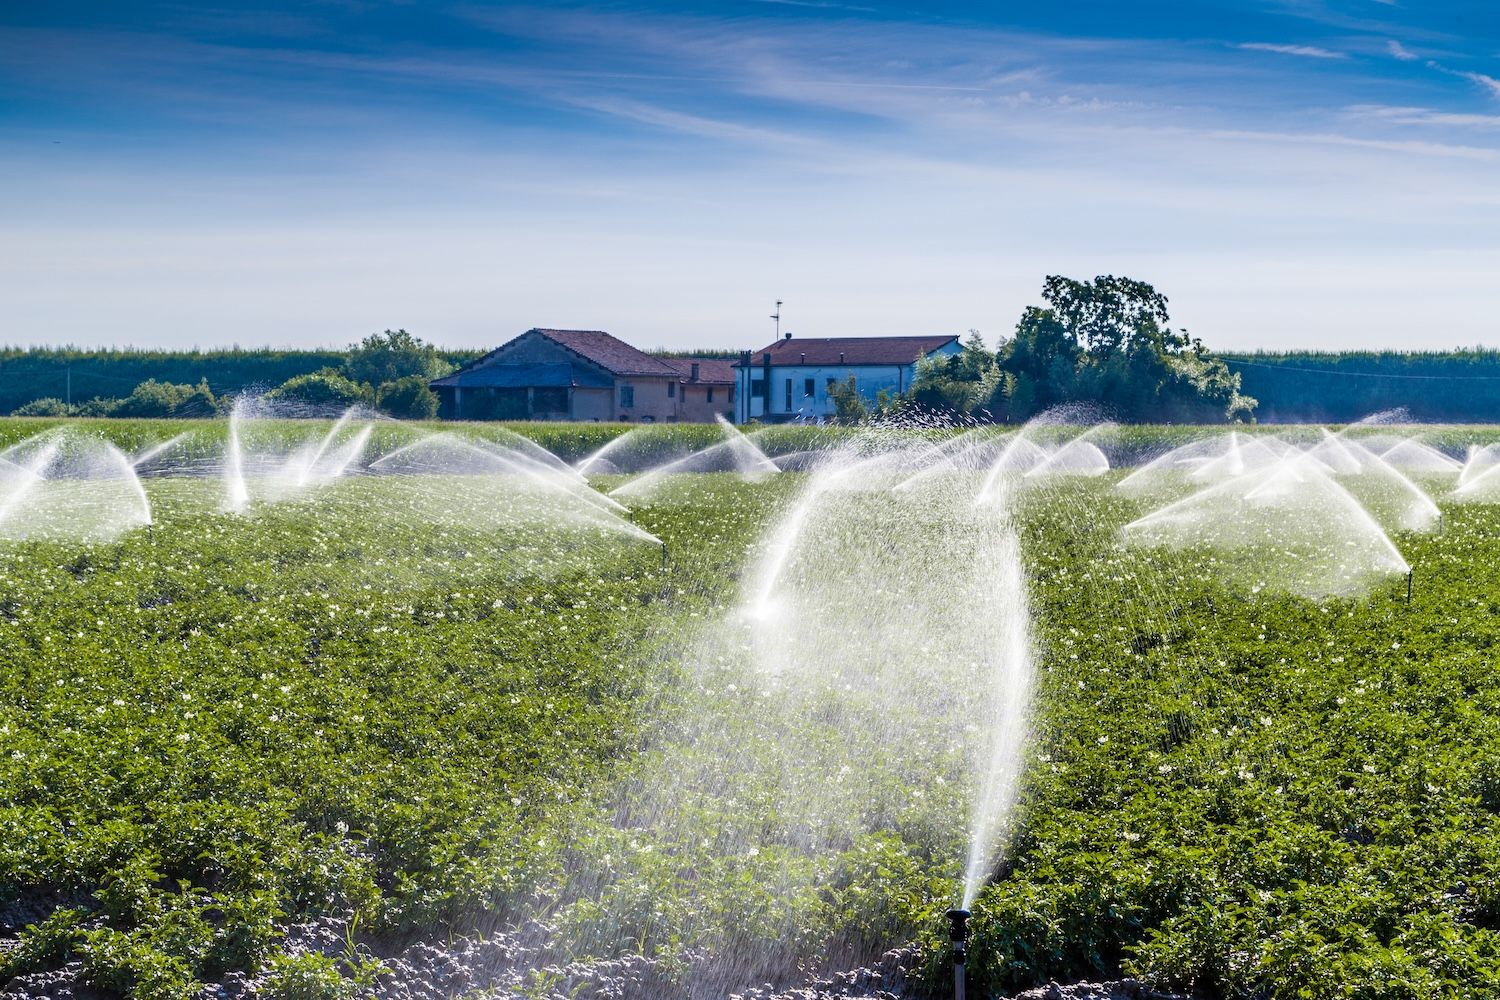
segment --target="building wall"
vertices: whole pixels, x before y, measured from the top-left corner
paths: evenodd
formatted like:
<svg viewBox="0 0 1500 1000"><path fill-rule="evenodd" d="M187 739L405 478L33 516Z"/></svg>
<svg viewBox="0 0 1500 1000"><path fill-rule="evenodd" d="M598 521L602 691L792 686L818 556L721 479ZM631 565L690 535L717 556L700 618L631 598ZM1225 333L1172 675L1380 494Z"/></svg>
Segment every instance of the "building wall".
<svg viewBox="0 0 1500 1000"><path fill-rule="evenodd" d="M502 347L488 363L501 364L542 363L564 363L589 365L589 363L546 337L528 331Z"/></svg>
<svg viewBox="0 0 1500 1000"><path fill-rule="evenodd" d="M755 383L763 377L766 369L753 358L750 369L736 368L736 422L745 423L752 419L806 420L832 417L837 410L827 392L829 381L844 382L851 375L855 376L857 392L872 405L880 392L899 393L908 390L915 373L915 362L904 365L772 365L770 369L771 393L769 410L764 410L764 398L754 391ZM928 355L947 356L962 350L958 344L950 344ZM790 407L787 398L788 379L791 383ZM807 381L812 380L812 395L807 394Z"/></svg>
<svg viewBox="0 0 1500 1000"><path fill-rule="evenodd" d="M915 368L914 364L902 366L883 365L869 366L852 365L838 366L772 366L770 370L771 394L769 411L764 410L764 399L753 391L756 383L763 377L765 369L758 364L740 374L741 423L753 419L815 419L832 417L837 410L828 393L829 382L844 382L852 373L860 395L873 405L879 392L899 393L909 388ZM806 394L809 380L812 384L812 395ZM788 406L788 382L791 388Z"/></svg>
<svg viewBox="0 0 1500 1000"><path fill-rule="evenodd" d="M573 388L571 419L579 421L610 421L614 419L614 391L610 389Z"/></svg>
<svg viewBox="0 0 1500 1000"><path fill-rule="evenodd" d="M735 420L735 387L731 384L718 383L714 384L689 382L679 385L680 401L680 419L685 422L713 422L716 415L721 415L730 420Z"/></svg>
<svg viewBox="0 0 1500 1000"><path fill-rule="evenodd" d="M617 376L615 380L614 411L616 420L635 422L674 422L678 420L680 397L677 391L677 376ZM632 389L633 401L631 406L623 405L626 387Z"/></svg>

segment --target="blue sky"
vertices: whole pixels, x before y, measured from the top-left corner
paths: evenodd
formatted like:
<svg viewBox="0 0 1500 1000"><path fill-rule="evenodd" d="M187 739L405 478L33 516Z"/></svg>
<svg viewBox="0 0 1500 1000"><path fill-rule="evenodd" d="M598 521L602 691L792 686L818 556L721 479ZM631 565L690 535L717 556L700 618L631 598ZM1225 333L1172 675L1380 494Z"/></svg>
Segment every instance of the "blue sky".
<svg viewBox="0 0 1500 1000"><path fill-rule="evenodd" d="M981 331L992 341L1006 335L1047 274L1125 274L1152 282L1171 299L1175 321L1217 348L1421 348L1500 343L1500 9L1489 3L1276 0L1187 4L993 4L812 0L558 5L326 2L245 5L50 2L0 6L0 297L7 305L6 343L335 346L398 325L446 346L490 346L535 325L605 328L643 346L757 347L769 339L774 299L786 299L784 327L805 336Z"/></svg>

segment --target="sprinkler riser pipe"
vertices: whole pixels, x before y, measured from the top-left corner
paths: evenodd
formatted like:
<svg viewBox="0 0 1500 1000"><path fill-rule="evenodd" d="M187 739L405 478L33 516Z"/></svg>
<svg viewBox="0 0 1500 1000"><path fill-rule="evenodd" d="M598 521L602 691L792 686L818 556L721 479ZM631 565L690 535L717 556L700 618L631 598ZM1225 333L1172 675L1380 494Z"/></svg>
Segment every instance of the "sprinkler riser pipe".
<svg viewBox="0 0 1500 1000"><path fill-rule="evenodd" d="M954 992L955 1000L965 1000L966 992L966 948L968 936L967 923L970 917L970 912L964 909L958 908L947 911L946 916L950 923L950 940L952 944L952 957L954 969Z"/></svg>

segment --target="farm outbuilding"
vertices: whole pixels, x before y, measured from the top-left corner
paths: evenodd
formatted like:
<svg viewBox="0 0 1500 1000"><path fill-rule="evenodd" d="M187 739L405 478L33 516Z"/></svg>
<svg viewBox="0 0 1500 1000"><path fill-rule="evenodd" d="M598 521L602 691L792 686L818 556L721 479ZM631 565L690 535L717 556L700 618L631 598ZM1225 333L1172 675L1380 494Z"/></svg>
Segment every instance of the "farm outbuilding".
<svg viewBox="0 0 1500 1000"><path fill-rule="evenodd" d="M496 419L667 422L713 420L715 413L733 415L734 381L729 359L671 359L648 354L603 331L533 328L451 374L430 383L440 399L440 416L446 419L477 420Z"/></svg>

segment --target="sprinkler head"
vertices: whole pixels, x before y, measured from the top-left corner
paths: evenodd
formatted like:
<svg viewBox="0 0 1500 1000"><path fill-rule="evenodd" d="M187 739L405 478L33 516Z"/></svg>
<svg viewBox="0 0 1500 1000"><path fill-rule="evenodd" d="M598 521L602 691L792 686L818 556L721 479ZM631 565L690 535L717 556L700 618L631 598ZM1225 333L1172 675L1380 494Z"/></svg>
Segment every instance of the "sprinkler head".
<svg viewBox="0 0 1500 1000"><path fill-rule="evenodd" d="M953 943L954 949L954 962L960 964L964 962L968 935L967 923L971 915L969 911L964 909L951 909L945 914L950 922L950 939Z"/></svg>
<svg viewBox="0 0 1500 1000"><path fill-rule="evenodd" d="M968 935L967 923L971 914L967 909L957 908L948 910L946 915L950 923L950 937L952 944L952 953L954 973L954 992L955 1000L966 1000L966 943Z"/></svg>

